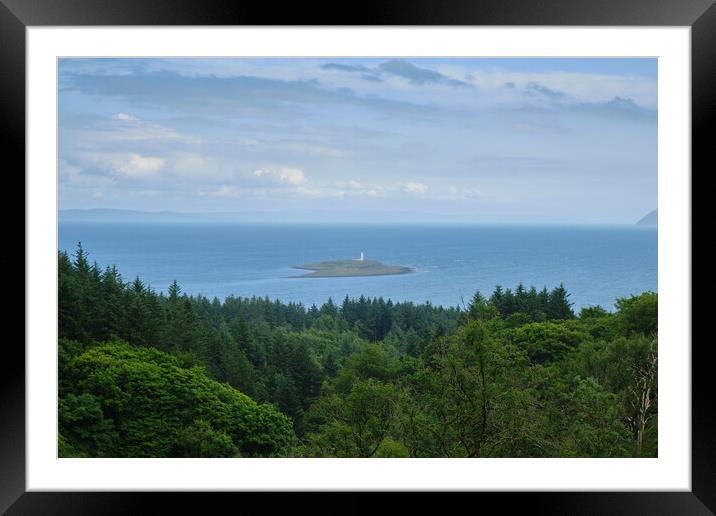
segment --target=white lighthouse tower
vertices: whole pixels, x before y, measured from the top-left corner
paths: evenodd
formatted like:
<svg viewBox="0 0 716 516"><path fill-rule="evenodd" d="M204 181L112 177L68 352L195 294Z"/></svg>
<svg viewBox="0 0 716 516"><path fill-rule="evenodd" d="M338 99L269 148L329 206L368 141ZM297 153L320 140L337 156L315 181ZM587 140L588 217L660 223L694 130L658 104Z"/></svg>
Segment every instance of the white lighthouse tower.
<svg viewBox="0 0 716 516"><path fill-rule="evenodd" d="M361 250L359 259L357 260L360 261L364 261L364 252Z"/></svg>

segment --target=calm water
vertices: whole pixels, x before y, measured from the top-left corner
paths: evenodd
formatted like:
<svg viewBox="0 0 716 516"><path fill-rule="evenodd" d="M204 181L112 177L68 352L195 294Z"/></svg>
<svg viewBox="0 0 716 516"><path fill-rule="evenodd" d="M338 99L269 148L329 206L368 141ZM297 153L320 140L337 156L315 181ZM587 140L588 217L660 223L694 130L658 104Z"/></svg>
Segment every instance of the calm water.
<svg viewBox="0 0 716 516"><path fill-rule="evenodd" d="M657 229L634 226L609 227L527 226L385 226L254 225L126 224L61 223L59 229L59 248L73 252L79 240L99 265L116 264L125 279L131 280L138 275L157 290L164 290L176 278L185 293L224 298L228 296L259 296L319 305L331 297L339 302L346 296L381 296L395 300L408 300L446 306L467 303L476 289L490 294L497 283L512 288L520 281L527 285L554 287L563 282L576 307L597 304L612 309L615 298L648 290L657 291ZM387 265L413 266L417 273L394 276L296 279L287 277L301 273L289 267L308 262L357 257L363 249L367 259L379 260Z"/></svg>

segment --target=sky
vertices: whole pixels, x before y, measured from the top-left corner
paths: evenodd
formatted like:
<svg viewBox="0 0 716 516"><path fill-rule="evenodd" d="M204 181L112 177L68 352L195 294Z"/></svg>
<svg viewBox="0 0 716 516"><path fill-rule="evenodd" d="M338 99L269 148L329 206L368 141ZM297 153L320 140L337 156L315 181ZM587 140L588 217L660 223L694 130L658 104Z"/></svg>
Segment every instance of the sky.
<svg viewBox="0 0 716 516"><path fill-rule="evenodd" d="M108 208L151 211L264 213L268 216L338 222L360 219L409 222L630 224L657 207L657 59L547 58L385 58L323 58L61 59L59 65L59 181L60 209Z"/></svg>

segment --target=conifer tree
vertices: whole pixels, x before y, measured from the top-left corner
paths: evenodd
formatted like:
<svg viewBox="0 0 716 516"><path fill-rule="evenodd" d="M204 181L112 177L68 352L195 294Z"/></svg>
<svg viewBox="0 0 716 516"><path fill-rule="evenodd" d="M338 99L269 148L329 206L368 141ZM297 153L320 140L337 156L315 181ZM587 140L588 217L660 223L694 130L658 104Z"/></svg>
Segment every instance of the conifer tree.
<svg viewBox="0 0 716 516"><path fill-rule="evenodd" d="M556 320L570 319L574 318L574 313L571 308L572 304L568 299L569 295L563 285L561 283L560 286L553 289L549 296L548 305L548 318Z"/></svg>

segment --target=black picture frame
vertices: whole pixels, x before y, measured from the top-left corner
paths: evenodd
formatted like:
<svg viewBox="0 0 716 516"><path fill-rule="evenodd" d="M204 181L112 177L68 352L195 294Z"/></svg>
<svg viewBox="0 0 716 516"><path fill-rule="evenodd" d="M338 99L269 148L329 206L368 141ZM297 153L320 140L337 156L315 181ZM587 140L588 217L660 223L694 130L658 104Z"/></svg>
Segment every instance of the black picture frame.
<svg viewBox="0 0 716 516"><path fill-rule="evenodd" d="M216 25L458 25L691 26L692 76L692 170L705 176L713 147L708 128L714 124L716 109L716 7L713 0L486 0L453 0L449 3L423 0L360 1L354 5L288 2L279 5L253 0L152 0L0 0L0 113L9 155L14 155L17 168L25 169L25 30L27 26ZM486 493L477 494L484 502L499 503L501 510L528 503L531 513L568 514L709 514L716 511L716 445L708 348L711 342L694 340L692 348L692 492ZM194 512L187 495L136 493L25 493L25 353L19 339L5 341L0 379L0 510L12 514L124 514L145 513L150 499L160 498L167 513L174 504L180 514ZM353 495L340 512L368 512L376 506L375 495ZM245 494L223 494L210 499L205 495L199 495L203 513L209 513L214 503L226 503L226 497L242 496L242 505L256 496ZM281 499L262 497L262 510L269 509ZM422 495L411 495L410 505L423 505ZM303 495L293 494L291 502L306 500ZM18 172L17 192L25 189Z"/></svg>

